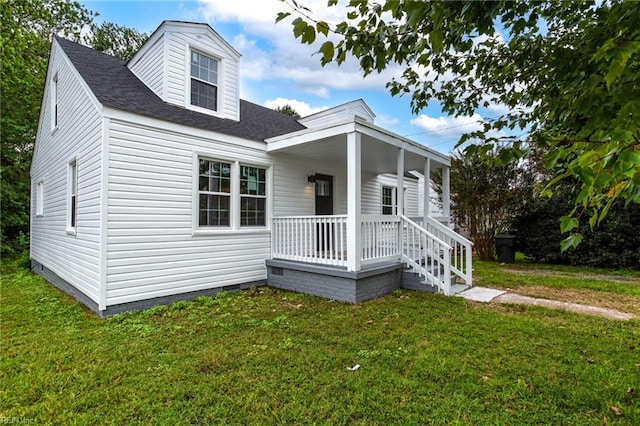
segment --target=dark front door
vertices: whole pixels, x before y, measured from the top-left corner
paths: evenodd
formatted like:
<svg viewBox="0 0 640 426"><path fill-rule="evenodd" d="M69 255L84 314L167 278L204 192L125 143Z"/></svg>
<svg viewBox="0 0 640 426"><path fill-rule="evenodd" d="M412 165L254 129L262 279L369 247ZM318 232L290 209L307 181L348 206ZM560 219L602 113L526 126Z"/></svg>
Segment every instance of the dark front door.
<svg viewBox="0 0 640 426"><path fill-rule="evenodd" d="M327 175L315 174L315 215L333 215L333 177Z"/></svg>
<svg viewBox="0 0 640 426"><path fill-rule="evenodd" d="M315 215L333 215L333 177L327 175L315 174ZM333 240L335 233L332 224L323 221L317 225L317 249L326 256L330 254L328 252L333 246Z"/></svg>

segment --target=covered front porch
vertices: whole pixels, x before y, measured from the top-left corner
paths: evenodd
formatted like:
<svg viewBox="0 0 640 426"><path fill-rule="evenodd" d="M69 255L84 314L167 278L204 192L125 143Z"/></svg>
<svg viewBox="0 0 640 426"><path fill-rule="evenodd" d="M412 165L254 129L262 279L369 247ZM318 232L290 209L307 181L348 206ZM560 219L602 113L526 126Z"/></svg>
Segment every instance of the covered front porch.
<svg viewBox="0 0 640 426"><path fill-rule="evenodd" d="M381 267L387 272L386 267L407 268L419 277L424 285L446 294L453 294L456 283L471 286L471 243L449 228L449 157L374 125L371 121L356 115L346 121L323 123L295 133L268 140L268 152L275 156L282 154L341 167L345 172L346 188L332 183L336 190L346 191L346 202L344 208L330 214L298 215L273 215L271 228L273 260L320 266L355 276ZM437 169L441 170L443 191L441 215L437 218L432 216L430 177ZM377 204L372 194L372 176L383 176L395 180L392 204L388 204L389 194L381 186ZM415 195L420 201L419 209L407 213L406 204L412 202L417 208L417 203L407 191L407 179L412 175L418 188ZM316 183L314 176L308 176L314 192L327 190ZM365 182L367 201L363 204L363 178Z"/></svg>

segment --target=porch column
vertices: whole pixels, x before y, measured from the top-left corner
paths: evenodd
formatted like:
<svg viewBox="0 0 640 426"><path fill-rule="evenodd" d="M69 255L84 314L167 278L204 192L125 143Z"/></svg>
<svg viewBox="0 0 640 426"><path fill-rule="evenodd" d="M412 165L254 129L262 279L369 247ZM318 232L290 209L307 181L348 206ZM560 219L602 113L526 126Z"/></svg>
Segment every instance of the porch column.
<svg viewBox="0 0 640 426"><path fill-rule="evenodd" d="M449 226L451 220L450 219L450 168L445 165L442 169L442 193L443 211L443 215L447 220L447 226Z"/></svg>
<svg viewBox="0 0 640 426"><path fill-rule="evenodd" d="M426 226L427 221L427 217L430 216L430 160L428 157L425 161L424 167L423 190L423 226Z"/></svg>
<svg viewBox="0 0 640 426"><path fill-rule="evenodd" d="M400 148L397 155L397 178L396 197L397 215L404 215L404 149Z"/></svg>
<svg viewBox="0 0 640 426"><path fill-rule="evenodd" d="M350 271L359 271L360 267L362 251L361 230L361 133L354 132L347 134L347 269Z"/></svg>

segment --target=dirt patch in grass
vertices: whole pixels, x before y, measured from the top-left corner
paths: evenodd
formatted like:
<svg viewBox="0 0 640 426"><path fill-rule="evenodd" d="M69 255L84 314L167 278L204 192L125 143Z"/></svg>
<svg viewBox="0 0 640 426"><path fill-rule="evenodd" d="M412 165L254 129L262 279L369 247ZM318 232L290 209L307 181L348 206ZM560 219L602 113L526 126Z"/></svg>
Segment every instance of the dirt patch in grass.
<svg viewBox="0 0 640 426"><path fill-rule="evenodd" d="M523 304L541 306L553 309L557 309L591 315L601 316L612 319L618 319L627 320L635 318L633 314L625 313L614 309L604 308L588 305L553 300L520 295L513 293L506 293L494 298L492 302L512 304Z"/></svg>
<svg viewBox="0 0 640 426"><path fill-rule="evenodd" d="M558 289L541 286L523 286L509 292L521 295L558 301L598 307L608 309L613 309L621 312L630 313L637 317L640 316L640 302L638 298L630 295L600 292L586 289Z"/></svg>
<svg viewBox="0 0 640 426"><path fill-rule="evenodd" d="M572 278L583 279L588 279L608 281L614 282L631 284L640 286L640 276L630 276L614 275L600 274L578 273L573 273L558 271L554 271L542 269L528 269L524 270L514 269L504 269L504 272L512 273L518 275L530 275L534 274L544 276L552 276Z"/></svg>

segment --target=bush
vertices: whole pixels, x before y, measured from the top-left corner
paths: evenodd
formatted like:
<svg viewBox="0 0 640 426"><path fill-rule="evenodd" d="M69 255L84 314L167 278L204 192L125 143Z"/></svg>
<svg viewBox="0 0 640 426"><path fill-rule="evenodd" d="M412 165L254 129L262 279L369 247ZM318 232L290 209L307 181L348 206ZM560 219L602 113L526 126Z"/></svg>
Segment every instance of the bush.
<svg viewBox="0 0 640 426"><path fill-rule="evenodd" d="M567 236L560 233L559 224L560 217L569 213L573 207L571 190L567 188L551 198L539 198L530 203L516 220L518 250L522 251L527 257L537 262L600 267L640 269L640 205L632 204L626 207L620 204L613 206L604 220L597 228L591 230L588 223L589 217L584 215L580 221L580 231L584 236L583 242L576 249L570 249L563 253L560 252L560 242Z"/></svg>

